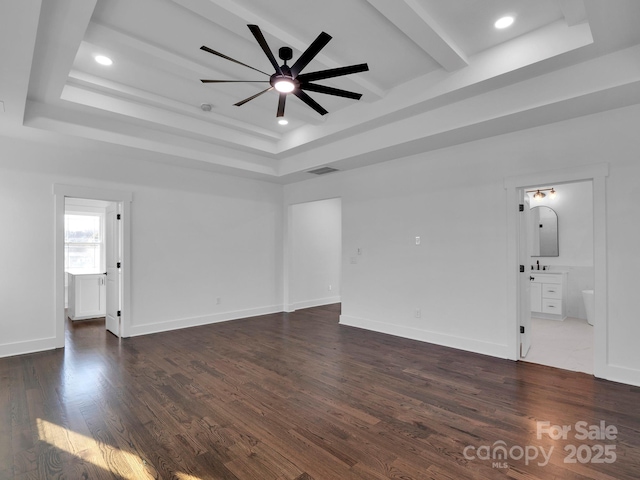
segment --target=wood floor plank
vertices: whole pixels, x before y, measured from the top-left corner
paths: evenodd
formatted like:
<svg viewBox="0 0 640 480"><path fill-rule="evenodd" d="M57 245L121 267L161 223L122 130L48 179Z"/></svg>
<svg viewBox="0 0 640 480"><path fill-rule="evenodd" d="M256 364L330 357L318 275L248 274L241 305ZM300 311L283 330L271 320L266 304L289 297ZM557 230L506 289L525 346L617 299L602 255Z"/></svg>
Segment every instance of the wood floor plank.
<svg viewBox="0 0 640 480"><path fill-rule="evenodd" d="M10 381L9 362L0 362L0 385L7 386L4 388L0 388L0 432L4 432L0 437L0 478L10 478L13 473L12 435L11 400L9 384Z"/></svg>
<svg viewBox="0 0 640 480"><path fill-rule="evenodd" d="M65 349L0 360L0 478L18 480L58 478L233 480L373 480L392 479L413 480L570 479L637 480L640 469L640 388L599 380L588 375L483 356L339 325L340 305L330 305L121 340L107 333L99 320L67 324ZM544 467L514 453L502 463L481 454L495 446L555 449ZM617 457L614 463L566 462L566 445L582 446L581 455L593 455L599 445L610 444ZM575 424L580 421L596 426L602 421L618 429L615 440L575 439ZM567 439L537 438L537 421L573 428Z"/></svg>

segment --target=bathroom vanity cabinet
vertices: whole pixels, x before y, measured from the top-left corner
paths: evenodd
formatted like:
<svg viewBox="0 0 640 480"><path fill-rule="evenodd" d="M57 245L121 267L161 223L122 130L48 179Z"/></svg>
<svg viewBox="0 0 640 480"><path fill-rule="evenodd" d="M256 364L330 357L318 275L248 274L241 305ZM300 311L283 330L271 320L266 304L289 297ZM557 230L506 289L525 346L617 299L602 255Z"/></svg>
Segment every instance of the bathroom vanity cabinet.
<svg viewBox="0 0 640 480"><path fill-rule="evenodd" d="M69 284L68 297L68 315L71 320L79 320L106 316L106 283L104 273L86 274L74 274L67 271Z"/></svg>
<svg viewBox="0 0 640 480"><path fill-rule="evenodd" d="M530 271L531 312L534 317L558 320L564 320L566 315L567 273L563 272L536 271Z"/></svg>

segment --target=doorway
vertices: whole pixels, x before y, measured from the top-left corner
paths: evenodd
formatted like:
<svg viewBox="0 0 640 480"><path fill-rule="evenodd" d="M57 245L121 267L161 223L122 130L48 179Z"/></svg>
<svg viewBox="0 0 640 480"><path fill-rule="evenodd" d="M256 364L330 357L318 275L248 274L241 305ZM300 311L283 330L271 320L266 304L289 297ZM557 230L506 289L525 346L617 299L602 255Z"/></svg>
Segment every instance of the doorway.
<svg viewBox="0 0 640 480"><path fill-rule="evenodd" d="M523 294L530 285L530 258L527 251L523 251L521 239L523 230L519 227L522 213L518 206L524 202L524 195L529 186L583 182L591 182L593 195L593 236L594 336L594 351L593 374L600 378L608 378L610 367L607 362L607 292L606 223L606 179L608 172L608 164L591 165L506 178L504 184L507 191L507 246L508 262L507 307L511 321L507 322L507 327L510 332L511 359L519 361L521 345L530 341L531 328L527 328L527 316L526 312L530 312L530 296Z"/></svg>
<svg viewBox="0 0 640 480"><path fill-rule="evenodd" d="M98 267L96 271L100 289L104 287L105 328L118 337L128 337L130 322L130 254L130 216L132 196L130 192L85 187L62 185L54 185L55 211L55 269L54 281L56 298L55 302L56 348L64 348L66 319L65 308L65 281L67 277L65 257L70 253L65 237L65 214L69 205L69 211L76 210L78 214L91 208L103 211L104 235L104 243L102 247L92 246L90 242L80 242L84 246L92 247L96 256L93 267ZM88 282L96 291L95 295L102 295L92 279Z"/></svg>
<svg viewBox="0 0 640 480"><path fill-rule="evenodd" d="M111 239L106 236L106 223L107 209L117 208L117 204L107 201L65 197L65 242L64 246L65 278L65 293L66 317L74 322L101 318L103 325L106 312L106 252L111 246Z"/></svg>
<svg viewBox="0 0 640 480"><path fill-rule="evenodd" d="M529 293L531 318L528 349L522 349L520 360L589 374L593 374L593 312L587 312L582 291L594 291L593 238L593 197L592 180L580 182L556 183L549 185L533 185L525 188L524 202L525 208L522 217L526 232L524 236L528 255L525 265L530 283L521 286Z"/></svg>
<svg viewBox="0 0 640 480"><path fill-rule="evenodd" d="M340 198L329 199L295 204L288 207L288 224L285 278L285 310L289 312L299 309L336 303L340 303L342 252L342 203Z"/></svg>

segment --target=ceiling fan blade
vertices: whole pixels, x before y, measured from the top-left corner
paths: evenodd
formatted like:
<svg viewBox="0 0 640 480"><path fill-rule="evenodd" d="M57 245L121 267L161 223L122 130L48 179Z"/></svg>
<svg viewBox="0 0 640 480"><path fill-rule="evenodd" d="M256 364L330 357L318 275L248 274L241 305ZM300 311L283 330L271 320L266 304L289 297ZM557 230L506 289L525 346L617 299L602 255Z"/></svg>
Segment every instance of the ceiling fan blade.
<svg viewBox="0 0 640 480"><path fill-rule="evenodd" d="M279 98L277 114L277 117L283 117L284 115L285 106L287 95L286 93L280 93Z"/></svg>
<svg viewBox="0 0 640 480"><path fill-rule="evenodd" d="M299 89L295 89L293 92L297 97L320 114L324 115L329 112L321 106L307 94L303 91Z"/></svg>
<svg viewBox="0 0 640 480"><path fill-rule="evenodd" d="M237 60L230 57L207 47L203 45L200 49L207 52L225 59L246 67L264 74L269 76L271 75L258 69L250 66Z"/></svg>
<svg viewBox="0 0 640 480"><path fill-rule="evenodd" d="M358 100L362 97L362 94L358 93L335 88L329 87L324 85L320 85L311 83L304 83L299 86L304 90L312 91L314 92L332 95L353 99Z"/></svg>
<svg viewBox="0 0 640 480"><path fill-rule="evenodd" d="M368 66L365 62L364 64L353 65L349 66L308 73L299 75L297 78L300 82L306 83L307 82L331 78L367 71L369 70Z"/></svg>
<svg viewBox="0 0 640 480"><path fill-rule="evenodd" d="M257 81L252 81L232 80L218 80L204 79L199 80L203 83L267 83L269 82L265 80Z"/></svg>
<svg viewBox="0 0 640 480"><path fill-rule="evenodd" d="M332 38L327 32L322 32L312 43L298 59L291 68L291 75L295 79L298 75L308 64L327 44Z"/></svg>
<svg viewBox="0 0 640 480"><path fill-rule="evenodd" d="M273 89L275 87L270 87L254 95L234 104L234 106L241 106L250 101L267 92Z"/></svg>
<svg viewBox="0 0 640 480"><path fill-rule="evenodd" d="M257 25L247 25L270 61L272 65L278 74L281 75L283 74L282 70L280 66L277 62L261 31Z"/></svg>

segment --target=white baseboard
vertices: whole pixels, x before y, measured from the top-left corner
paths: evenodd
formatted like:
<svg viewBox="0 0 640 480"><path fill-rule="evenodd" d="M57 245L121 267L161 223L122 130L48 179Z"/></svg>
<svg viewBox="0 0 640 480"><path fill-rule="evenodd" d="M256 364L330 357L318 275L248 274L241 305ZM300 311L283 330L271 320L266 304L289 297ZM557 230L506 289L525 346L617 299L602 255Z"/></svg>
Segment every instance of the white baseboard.
<svg viewBox="0 0 640 480"><path fill-rule="evenodd" d="M507 359L512 359L512 354L508 345L498 344L422 330L410 327L401 326L377 321L344 315L340 315L340 324L392 335L439 345L486 355Z"/></svg>
<svg viewBox="0 0 640 480"><path fill-rule="evenodd" d="M57 348L56 340L55 336L50 338L39 339L0 345L0 358L5 357L34 353L53 349Z"/></svg>
<svg viewBox="0 0 640 480"><path fill-rule="evenodd" d="M172 320L156 323L128 326L126 335L131 337L150 334L210 324L269 314L283 312L283 305L272 306L241 310L188 318Z"/></svg>
<svg viewBox="0 0 640 480"><path fill-rule="evenodd" d="M340 296L333 296L331 297L327 297L299 302L288 304L285 308L285 312L293 312L300 309L308 308L338 303L342 302Z"/></svg>
<svg viewBox="0 0 640 480"><path fill-rule="evenodd" d="M615 382L622 383L635 386L640 387L640 370L614 365L607 365L601 375L596 375L600 378Z"/></svg>

